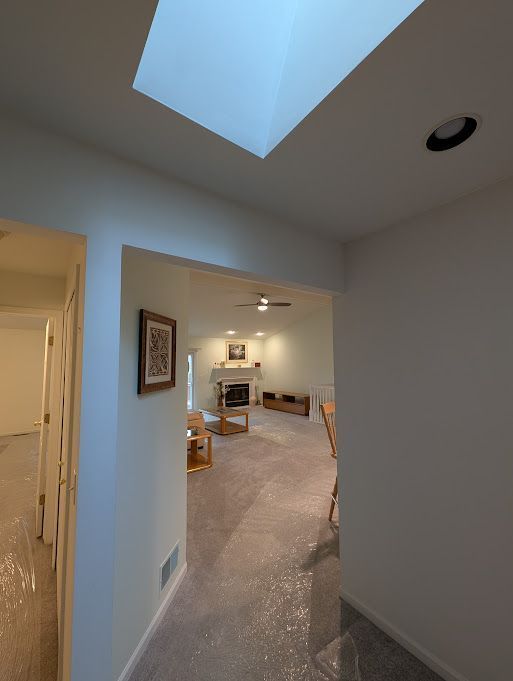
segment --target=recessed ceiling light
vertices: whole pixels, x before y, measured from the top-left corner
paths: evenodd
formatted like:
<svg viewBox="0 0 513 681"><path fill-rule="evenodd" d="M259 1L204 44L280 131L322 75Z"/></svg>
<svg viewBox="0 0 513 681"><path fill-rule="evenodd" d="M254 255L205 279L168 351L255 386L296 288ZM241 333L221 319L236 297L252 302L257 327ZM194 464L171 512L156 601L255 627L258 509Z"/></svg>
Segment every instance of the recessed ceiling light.
<svg viewBox="0 0 513 681"><path fill-rule="evenodd" d="M469 138L476 130L478 126L478 121L476 117L472 116L459 116L442 123L433 130L427 139L426 144L427 148L431 151L444 151L455 147L461 144Z"/></svg>
<svg viewBox="0 0 513 681"><path fill-rule="evenodd" d="M233 335L237 332L234 330L229 330L225 332L230 335Z"/></svg>
<svg viewBox="0 0 513 681"><path fill-rule="evenodd" d="M255 335L259 336L263 336L264 334L265 333L260 331L255 333L257 334Z"/></svg>
<svg viewBox="0 0 513 681"><path fill-rule="evenodd" d="M257 309L260 311L264 311L268 309L268 307L269 306L261 304L263 305L258 305Z"/></svg>

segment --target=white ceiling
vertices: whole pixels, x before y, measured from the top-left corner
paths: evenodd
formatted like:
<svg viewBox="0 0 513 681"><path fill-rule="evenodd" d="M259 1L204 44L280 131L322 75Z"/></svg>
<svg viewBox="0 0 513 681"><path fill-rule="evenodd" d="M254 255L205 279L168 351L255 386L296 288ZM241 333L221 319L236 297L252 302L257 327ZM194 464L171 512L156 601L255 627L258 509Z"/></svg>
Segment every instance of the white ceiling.
<svg viewBox="0 0 513 681"><path fill-rule="evenodd" d="M225 331L232 330L237 331L233 338L250 339L265 339L297 321L306 317L322 307L330 303L330 298L326 296L229 277L191 270L190 275L189 336L231 338ZM261 312L254 307L235 308L234 305L256 302L261 293L265 293L271 302L292 302L292 307L269 307L267 311ZM263 337L255 336L258 331L264 332Z"/></svg>
<svg viewBox="0 0 513 681"><path fill-rule="evenodd" d="M29 234L16 232L7 232L6 236L0 239L0 270L12 271L33 274L57 277L65 277L71 260L72 244L68 240L56 238L38 237ZM6 230L10 225L0 220L0 230Z"/></svg>
<svg viewBox="0 0 513 681"><path fill-rule="evenodd" d="M513 174L513 87L512 41L513 5L510 0L452 0L427 0L343 82L263 161L134 90L131 86L157 1L81 0L73 2L29 0L3 4L0 26L0 107L14 114L124 156L222 195L276 215L309 232L330 234L341 240L352 239L418 213ZM427 131L449 116L471 112L482 116L482 127L474 137L459 148L443 153L426 152L423 143Z"/></svg>

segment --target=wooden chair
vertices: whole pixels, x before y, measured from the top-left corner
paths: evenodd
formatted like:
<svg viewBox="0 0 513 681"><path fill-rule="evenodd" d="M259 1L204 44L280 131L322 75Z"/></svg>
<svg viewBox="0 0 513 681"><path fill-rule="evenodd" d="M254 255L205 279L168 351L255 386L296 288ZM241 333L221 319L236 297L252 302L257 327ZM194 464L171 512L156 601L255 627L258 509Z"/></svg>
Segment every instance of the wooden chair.
<svg viewBox="0 0 513 681"><path fill-rule="evenodd" d="M336 438L335 409L335 402L328 402L320 405L332 450L331 455L335 460L337 457ZM336 477L331 498L331 502L329 516L329 521L331 522L336 503L338 506L338 478Z"/></svg>

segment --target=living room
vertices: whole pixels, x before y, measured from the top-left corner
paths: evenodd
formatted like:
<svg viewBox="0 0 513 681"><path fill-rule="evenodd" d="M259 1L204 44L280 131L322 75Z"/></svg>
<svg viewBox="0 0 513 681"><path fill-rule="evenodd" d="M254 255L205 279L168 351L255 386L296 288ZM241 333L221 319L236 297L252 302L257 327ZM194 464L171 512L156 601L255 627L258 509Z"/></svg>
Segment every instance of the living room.
<svg viewBox="0 0 513 681"><path fill-rule="evenodd" d="M192 369L189 375L188 409L202 409L219 405L252 407L263 404L263 395L265 391L283 390L301 394L309 394L310 385L333 385L333 339L331 301L329 296L191 270L189 337L189 352ZM243 395L235 395L233 386L242 386ZM268 301L268 305L258 305L262 297ZM230 357L230 351L237 353Z"/></svg>
<svg viewBox="0 0 513 681"><path fill-rule="evenodd" d="M279 665L290 670L299 663L313 666L311 671L333 668L342 650L337 628L339 608L338 559L338 513L332 496L337 466L316 395L323 394L323 402L334 401L332 303L330 296L190 269L189 302L187 508L187 575L177 592L158 645L166 649L166 658L181 678L206 678L212 665L212 653L230 660L231 678L242 678L246 664L244 657L234 657L234 638L263 662L258 671L264 679ZM144 679L156 651L152 641L135 672L136 681ZM313 663L308 649L312 642L321 653ZM268 653L280 638L280 660ZM296 612L304 612L309 626L296 617ZM282 604L278 617L271 617L279 600ZM356 664L357 649L348 656Z"/></svg>

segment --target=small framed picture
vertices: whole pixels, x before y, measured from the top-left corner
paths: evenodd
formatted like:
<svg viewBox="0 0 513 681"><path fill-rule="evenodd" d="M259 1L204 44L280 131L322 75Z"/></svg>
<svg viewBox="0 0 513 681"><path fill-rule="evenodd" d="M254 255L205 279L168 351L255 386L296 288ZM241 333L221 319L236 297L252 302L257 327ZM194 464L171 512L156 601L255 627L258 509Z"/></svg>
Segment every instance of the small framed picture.
<svg viewBox="0 0 513 681"><path fill-rule="evenodd" d="M167 317L142 309L140 311L139 334L138 394L142 394L171 388L175 386L176 360L176 321Z"/></svg>
<svg viewBox="0 0 513 681"><path fill-rule="evenodd" d="M226 365L243 364L249 362L248 351L249 342L245 340L230 340L226 342Z"/></svg>

